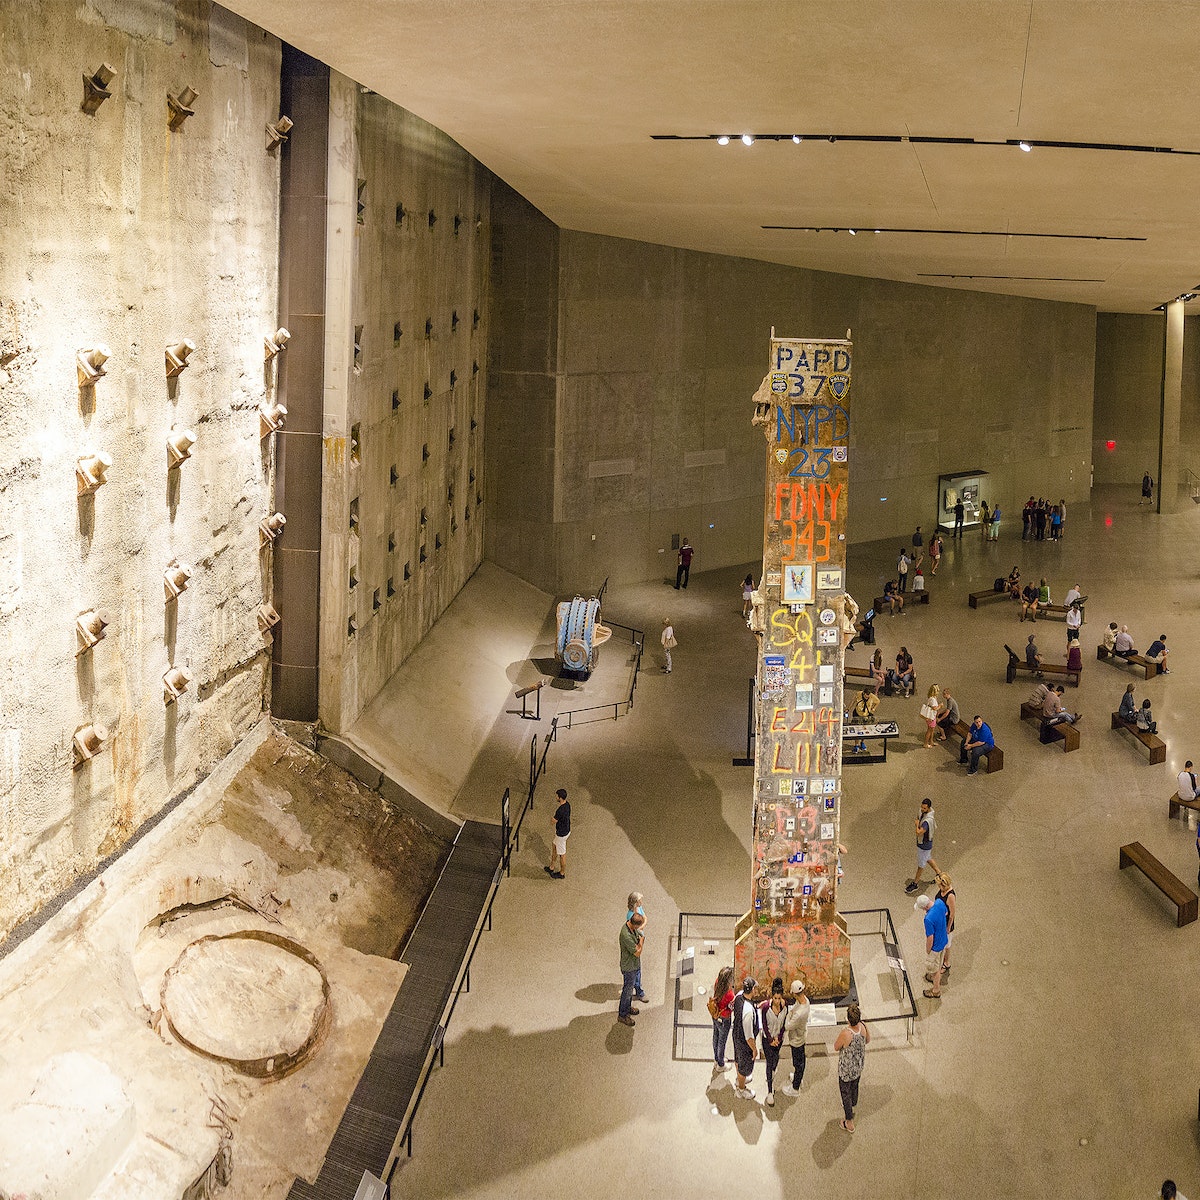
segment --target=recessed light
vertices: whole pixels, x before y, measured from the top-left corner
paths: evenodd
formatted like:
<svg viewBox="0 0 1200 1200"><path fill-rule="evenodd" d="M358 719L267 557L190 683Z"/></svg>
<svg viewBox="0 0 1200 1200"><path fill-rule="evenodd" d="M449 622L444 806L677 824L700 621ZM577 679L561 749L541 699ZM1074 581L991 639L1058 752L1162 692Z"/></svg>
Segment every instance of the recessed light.
<svg viewBox="0 0 1200 1200"><path fill-rule="evenodd" d="M856 229L850 228L846 231L852 236L856 236Z"/></svg>
<svg viewBox="0 0 1200 1200"><path fill-rule="evenodd" d="M1030 152L1033 146L1028 142L1022 140L1018 144L1020 149L1025 152Z"/></svg>
<svg viewBox="0 0 1200 1200"><path fill-rule="evenodd" d="M727 135L722 135L717 138L718 144L722 146L728 145L730 141L730 137Z"/></svg>
<svg viewBox="0 0 1200 1200"><path fill-rule="evenodd" d="M791 139L794 144L800 144L802 140L801 136L797 134L793 134Z"/></svg>
<svg viewBox="0 0 1200 1200"><path fill-rule="evenodd" d="M741 137L742 143L748 147L754 145L754 137L748 133L744 133Z"/></svg>

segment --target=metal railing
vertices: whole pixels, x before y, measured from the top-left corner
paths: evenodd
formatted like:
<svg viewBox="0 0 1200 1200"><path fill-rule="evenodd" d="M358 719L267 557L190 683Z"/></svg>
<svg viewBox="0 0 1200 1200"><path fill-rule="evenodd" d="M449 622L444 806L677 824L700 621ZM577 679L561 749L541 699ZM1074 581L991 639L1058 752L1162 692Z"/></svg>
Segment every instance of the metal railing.
<svg viewBox="0 0 1200 1200"><path fill-rule="evenodd" d="M560 711L552 723L552 730L556 729L558 722L563 721L568 730L576 724L586 724L601 720L615 719L630 712L633 707L644 649L645 635L643 631L616 622L606 621L608 628L624 630L630 635L630 641L634 649L634 663L627 695L621 699L603 704ZM597 714L601 714L583 719L584 714Z"/></svg>

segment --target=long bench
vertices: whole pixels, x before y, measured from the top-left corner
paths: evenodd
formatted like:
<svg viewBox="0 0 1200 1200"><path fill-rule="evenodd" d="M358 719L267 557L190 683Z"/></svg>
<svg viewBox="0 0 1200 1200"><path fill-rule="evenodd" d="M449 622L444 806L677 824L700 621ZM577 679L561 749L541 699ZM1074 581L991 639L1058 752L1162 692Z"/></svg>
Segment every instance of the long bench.
<svg viewBox="0 0 1200 1200"><path fill-rule="evenodd" d="M1000 591L995 591L993 588L988 590L969 593L968 598L968 603L970 608L974 609L978 607L980 603L984 603L991 600L1008 599L1012 599L1007 589Z"/></svg>
<svg viewBox="0 0 1200 1200"><path fill-rule="evenodd" d="M1020 658L1012 648L1005 644L1004 648L1010 657L1006 669L1006 680L1009 684L1014 683L1017 671L1025 671L1035 675L1040 674L1047 674L1063 676L1078 687L1081 679L1081 670L1073 670L1064 665L1045 663L1038 667L1031 666Z"/></svg>
<svg viewBox="0 0 1200 1200"><path fill-rule="evenodd" d="M904 602L905 608L915 603L930 604L930 593L927 588L919 590L897 593ZM879 595L873 599L873 607L877 615L890 610L885 608L885 597Z"/></svg>
<svg viewBox="0 0 1200 1200"><path fill-rule="evenodd" d="M1200 798L1191 800L1181 800L1176 792L1169 797L1169 819L1173 819L1180 815L1182 810L1187 809L1196 812L1200 816Z"/></svg>
<svg viewBox="0 0 1200 1200"><path fill-rule="evenodd" d="M1153 883L1160 889L1177 908L1177 927L1196 921L1198 914L1198 898L1196 893L1180 880L1138 842L1134 842L1121 847L1119 854L1119 868L1123 870L1128 866L1135 866Z"/></svg>
<svg viewBox="0 0 1200 1200"><path fill-rule="evenodd" d="M962 739L959 754L959 762L965 765L968 761L968 755L966 749L966 743L971 733L971 724L960 719L955 725L949 727L949 732ZM983 755L987 761L987 774L1003 771L1004 761L1003 752L998 746L994 745L991 749Z"/></svg>
<svg viewBox="0 0 1200 1200"><path fill-rule="evenodd" d="M1080 731L1073 723L1063 721L1048 726L1044 720L1040 706L1027 702L1022 702L1020 708L1020 716L1022 720L1036 723L1039 728L1040 738L1045 745L1060 739L1063 743L1064 754L1080 749Z"/></svg>
<svg viewBox="0 0 1200 1200"><path fill-rule="evenodd" d="M1132 733L1139 742L1149 750L1150 754L1149 761L1151 765L1165 762L1167 748L1165 743L1154 734L1138 728L1134 722L1125 720L1118 712L1112 712L1111 717L1111 729L1116 730L1126 730Z"/></svg>
<svg viewBox="0 0 1200 1200"><path fill-rule="evenodd" d="M1049 603L1044 604L1040 603L1037 609L1039 617L1044 614L1054 617L1059 617L1065 620L1066 615L1069 610L1069 606L1061 604ZM1080 605L1081 625L1086 619L1084 606Z"/></svg>
<svg viewBox="0 0 1200 1200"><path fill-rule="evenodd" d="M1161 664L1139 654L1128 656L1121 656L1109 651L1103 644L1098 644L1097 649L1097 659L1101 661L1108 661L1116 665L1132 665L1144 671L1144 679L1149 680L1160 672Z"/></svg>

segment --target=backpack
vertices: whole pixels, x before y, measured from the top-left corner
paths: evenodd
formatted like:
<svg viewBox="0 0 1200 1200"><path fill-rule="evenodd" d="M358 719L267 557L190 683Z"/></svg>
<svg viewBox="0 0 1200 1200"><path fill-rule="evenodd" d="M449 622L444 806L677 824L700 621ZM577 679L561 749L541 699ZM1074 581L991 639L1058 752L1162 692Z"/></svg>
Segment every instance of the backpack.
<svg viewBox="0 0 1200 1200"><path fill-rule="evenodd" d="M1006 580L1002 577L996 577L994 581L994 592L1002 592L1006 590Z"/></svg>

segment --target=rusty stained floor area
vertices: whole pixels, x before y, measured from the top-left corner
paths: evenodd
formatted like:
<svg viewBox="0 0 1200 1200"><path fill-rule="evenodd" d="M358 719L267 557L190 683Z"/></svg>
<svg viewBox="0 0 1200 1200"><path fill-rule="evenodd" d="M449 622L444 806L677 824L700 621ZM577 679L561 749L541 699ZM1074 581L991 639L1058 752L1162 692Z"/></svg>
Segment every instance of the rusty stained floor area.
<svg viewBox="0 0 1200 1200"><path fill-rule="evenodd" d="M33 1083L55 1056L77 1050L116 1075L137 1112L136 1128L93 1200L171 1200L202 1175L222 1137L232 1136L232 1178L222 1200L269 1200L286 1195L294 1176L313 1178L406 972L394 956L415 923L451 845L301 744L272 729L225 789L199 801L190 819L141 844L107 878L88 905L51 929L19 969L0 974L0 1025L6 1032L0 1055L0 1124L29 1094ZM282 1079L253 1079L225 1063L196 1054L174 1038L160 1006L162 977L186 947L202 936L226 936L236 930L258 930L296 941L317 959L328 978L332 1018L313 1057ZM77 1155L113 1153L96 1132L72 1127L69 1113L45 1121L46 1134ZM214 1036L237 1035L238 1015L216 995L210 1007L196 1001ZM273 973L264 959L263 988L273 988Z"/></svg>

